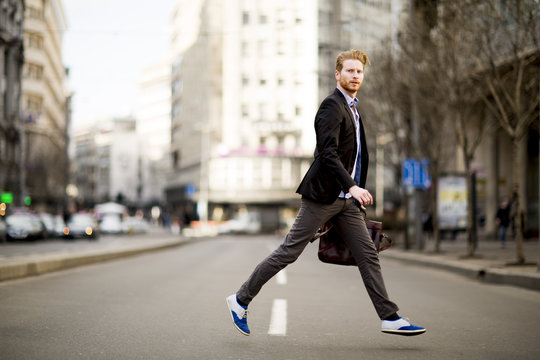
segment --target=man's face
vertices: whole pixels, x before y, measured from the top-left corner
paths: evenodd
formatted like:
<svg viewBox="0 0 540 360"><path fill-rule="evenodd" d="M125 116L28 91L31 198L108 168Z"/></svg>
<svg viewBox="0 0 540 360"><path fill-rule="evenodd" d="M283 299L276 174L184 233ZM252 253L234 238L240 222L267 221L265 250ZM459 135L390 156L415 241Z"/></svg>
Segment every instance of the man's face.
<svg viewBox="0 0 540 360"><path fill-rule="evenodd" d="M341 72L335 71L335 76L338 83L342 88L348 92L353 94L357 92L360 88L362 84L364 76L364 67L361 61L352 59L344 60L343 65Z"/></svg>

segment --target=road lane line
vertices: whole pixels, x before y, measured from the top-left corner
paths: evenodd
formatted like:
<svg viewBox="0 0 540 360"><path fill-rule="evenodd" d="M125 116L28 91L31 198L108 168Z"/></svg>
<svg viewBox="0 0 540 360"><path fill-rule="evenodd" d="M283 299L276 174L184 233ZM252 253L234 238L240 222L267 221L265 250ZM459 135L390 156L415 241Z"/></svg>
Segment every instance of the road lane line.
<svg viewBox="0 0 540 360"><path fill-rule="evenodd" d="M274 299L273 304L270 324L268 332L269 335L278 336L285 336L287 327L287 300L283 299Z"/></svg>
<svg viewBox="0 0 540 360"><path fill-rule="evenodd" d="M287 270L283 269L281 271L276 274L276 281L278 285L286 285L287 283L287 276L286 271Z"/></svg>

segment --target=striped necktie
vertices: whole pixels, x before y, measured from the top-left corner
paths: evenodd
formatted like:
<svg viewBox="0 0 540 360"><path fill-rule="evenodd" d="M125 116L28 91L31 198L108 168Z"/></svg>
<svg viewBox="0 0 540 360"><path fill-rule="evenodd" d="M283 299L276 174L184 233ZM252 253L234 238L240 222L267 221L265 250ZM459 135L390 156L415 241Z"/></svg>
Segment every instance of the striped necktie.
<svg viewBox="0 0 540 360"><path fill-rule="evenodd" d="M358 145L358 149L356 163L354 181L359 187L360 185L361 163L361 154L360 133L360 129L359 116L355 105L353 101L351 104L351 109L353 113L358 134L357 133Z"/></svg>

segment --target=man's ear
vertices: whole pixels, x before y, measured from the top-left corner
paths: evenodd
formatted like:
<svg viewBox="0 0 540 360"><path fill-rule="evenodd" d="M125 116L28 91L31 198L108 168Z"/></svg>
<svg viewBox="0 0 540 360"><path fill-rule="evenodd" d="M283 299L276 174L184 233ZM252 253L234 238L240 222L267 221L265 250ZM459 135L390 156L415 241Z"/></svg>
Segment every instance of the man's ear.
<svg viewBox="0 0 540 360"><path fill-rule="evenodd" d="M337 70L335 70L335 76L336 80L340 80L339 79L340 72Z"/></svg>

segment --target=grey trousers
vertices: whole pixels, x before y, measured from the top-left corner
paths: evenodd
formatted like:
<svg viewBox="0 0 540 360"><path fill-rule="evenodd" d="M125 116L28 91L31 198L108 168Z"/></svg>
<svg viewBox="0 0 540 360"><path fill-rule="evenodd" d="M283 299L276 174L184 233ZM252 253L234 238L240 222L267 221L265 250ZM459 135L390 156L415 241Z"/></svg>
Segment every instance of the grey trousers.
<svg viewBox="0 0 540 360"><path fill-rule="evenodd" d="M398 308L396 304L389 300L381 272L378 256L365 224L365 214L354 204L353 200L338 198L333 204L322 204L303 198L299 212L294 223L282 244L260 263L256 267L248 279L240 288L237 293L237 299L248 305L259 292L264 284L289 264L293 263L300 255L320 226L331 219L336 229L351 251L358 267L369 296L379 317L383 319L397 312Z"/></svg>

